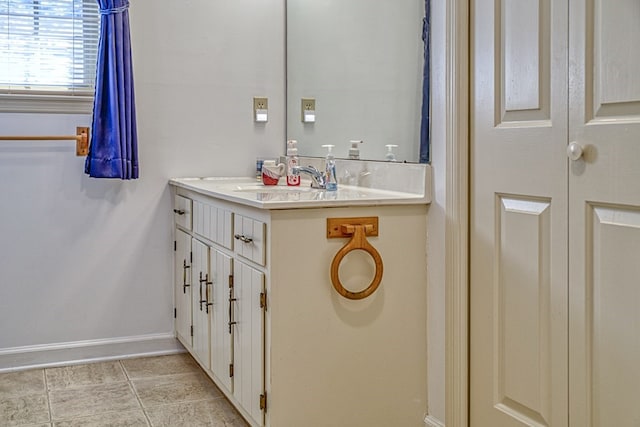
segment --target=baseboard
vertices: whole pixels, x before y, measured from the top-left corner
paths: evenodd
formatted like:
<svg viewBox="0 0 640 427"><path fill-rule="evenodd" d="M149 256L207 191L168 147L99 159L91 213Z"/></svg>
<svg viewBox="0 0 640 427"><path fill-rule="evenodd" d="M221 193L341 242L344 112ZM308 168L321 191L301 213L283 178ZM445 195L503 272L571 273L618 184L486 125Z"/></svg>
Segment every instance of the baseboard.
<svg viewBox="0 0 640 427"><path fill-rule="evenodd" d="M445 427L445 424L438 419L428 414L425 418L424 422L426 427Z"/></svg>
<svg viewBox="0 0 640 427"><path fill-rule="evenodd" d="M29 346L0 349L0 373L31 369L72 365L130 358L181 353L186 351L172 333L168 333L106 339L81 341L43 345Z"/></svg>

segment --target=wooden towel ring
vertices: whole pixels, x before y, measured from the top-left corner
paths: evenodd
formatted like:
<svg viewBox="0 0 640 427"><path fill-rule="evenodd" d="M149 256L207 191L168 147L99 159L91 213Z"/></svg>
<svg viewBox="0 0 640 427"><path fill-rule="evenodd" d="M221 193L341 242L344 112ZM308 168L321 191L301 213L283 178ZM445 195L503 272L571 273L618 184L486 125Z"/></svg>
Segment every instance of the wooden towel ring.
<svg viewBox="0 0 640 427"><path fill-rule="evenodd" d="M383 271L383 263L379 252L370 244L366 238L366 231L371 230L373 226L368 224L367 225L359 224L346 224L341 227L344 234L353 235L347 244L338 251L333 260L331 266L331 278L333 286L338 293L348 299L357 300L365 298L375 292L381 282ZM353 292L345 289L340 280L338 272L340 263L344 257L350 252L358 249L363 250L369 253L372 257L375 263L375 275L368 287L361 291L357 292Z"/></svg>

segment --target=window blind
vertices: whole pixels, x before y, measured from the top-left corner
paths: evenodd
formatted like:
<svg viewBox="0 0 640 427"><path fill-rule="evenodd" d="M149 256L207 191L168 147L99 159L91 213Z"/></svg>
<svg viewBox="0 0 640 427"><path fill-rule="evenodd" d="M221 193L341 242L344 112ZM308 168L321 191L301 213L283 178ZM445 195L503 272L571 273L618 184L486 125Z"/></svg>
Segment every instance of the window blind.
<svg viewBox="0 0 640 427"><path fill-rule="evenodd" d="M92 95L94 89L98 38L99 36L99 12L96 0L0 0L0 94L17 94L85 96Z"/></svg>

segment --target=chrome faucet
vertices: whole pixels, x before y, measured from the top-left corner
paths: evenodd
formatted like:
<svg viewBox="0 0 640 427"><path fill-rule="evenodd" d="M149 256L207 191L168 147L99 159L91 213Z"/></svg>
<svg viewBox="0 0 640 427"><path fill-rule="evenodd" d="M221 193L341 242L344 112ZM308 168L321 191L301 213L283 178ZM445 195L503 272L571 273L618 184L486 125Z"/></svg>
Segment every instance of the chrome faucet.
<svg viewBox="0 0 640 427"><path fill-rule="evenodd" d="M301 172L309 175L312 179L311 186L312 188L321 189L326 189L326 181L324 173L318 171L315 167L311 166L293 166L292 171L293 175L299 176Z"/></svg>

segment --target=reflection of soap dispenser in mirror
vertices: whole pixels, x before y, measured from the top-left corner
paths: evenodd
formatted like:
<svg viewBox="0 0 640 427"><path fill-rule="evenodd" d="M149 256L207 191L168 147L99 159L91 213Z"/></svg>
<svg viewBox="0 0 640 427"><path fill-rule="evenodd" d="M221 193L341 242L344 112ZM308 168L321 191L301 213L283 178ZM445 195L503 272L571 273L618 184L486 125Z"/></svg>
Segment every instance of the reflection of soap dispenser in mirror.
<svg viewBox="0 0 640 427"><path fill-rule="evenodd" d="M396 159L396 155L394 154L393 149L394 148L398 147L398 145L392 144L388 144L384 146L387 147L388 150L385 156L385 160L394 162L398 159Z"/></svg>
<svg viewBox="0 0 640 427"><path fill-rule="evenodd" d="M360 151L358 145L359 144L363 143L363 141L361 140L351 140L350 142L351 146L348 153L348 158L351 159L356 160L360 159Z"/></svg>
<svg viewBox="0 0 640 427"><path fill-rule="evenodd" d="M326 187L325 187L327 191L333 191L337 190L337 182L336 171L335 160L334 156L332 152L333 145L323 145L321 146L328 149L325 161L325 177Z"/></svg>

